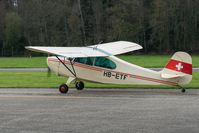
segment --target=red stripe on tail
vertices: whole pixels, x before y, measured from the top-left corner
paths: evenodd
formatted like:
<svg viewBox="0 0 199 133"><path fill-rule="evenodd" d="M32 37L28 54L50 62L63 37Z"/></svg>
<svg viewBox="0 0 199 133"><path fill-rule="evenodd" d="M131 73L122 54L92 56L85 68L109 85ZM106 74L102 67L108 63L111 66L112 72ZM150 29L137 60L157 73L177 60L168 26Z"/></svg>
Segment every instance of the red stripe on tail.
<svg viewBox="0 0 199 133"><path fill-rule="evenodd" d="M187 63L175 60L171 59L168 64L167 64L165 68L180 72L186 73L187 74L192 75L192 64Z"/></svg>

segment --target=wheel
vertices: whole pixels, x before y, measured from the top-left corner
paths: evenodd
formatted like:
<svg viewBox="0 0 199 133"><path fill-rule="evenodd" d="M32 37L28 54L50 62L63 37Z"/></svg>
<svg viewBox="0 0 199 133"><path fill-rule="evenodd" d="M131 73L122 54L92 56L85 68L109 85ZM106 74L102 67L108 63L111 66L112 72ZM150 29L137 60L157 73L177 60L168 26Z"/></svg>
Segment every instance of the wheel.
<svg viewBox="0 0 199 133"><path fill-rule="evenodd" d="M67 93L68 91L68 86L65 84L61 84L59 88L59 91L62 93Z"/></svg>
<svg viewBox="0 0 199 133"><path fill-rule="evenodd" d="M181 90L182 93L185 93L186 91L183 87Z"/></svg>
<svg viewBox="0 0 199 133"><path fill-rule="evenodd" d="M76 82L76 85L75 83L77 90L83 90L84 88L84 84L81 80L80 82Z"/></svg>

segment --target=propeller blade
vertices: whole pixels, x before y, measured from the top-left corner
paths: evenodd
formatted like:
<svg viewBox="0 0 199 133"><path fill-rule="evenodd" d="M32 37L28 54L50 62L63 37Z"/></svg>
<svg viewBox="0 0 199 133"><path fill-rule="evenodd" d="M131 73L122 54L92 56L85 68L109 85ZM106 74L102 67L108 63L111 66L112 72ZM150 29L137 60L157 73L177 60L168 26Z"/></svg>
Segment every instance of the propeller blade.
<svg viewBox="0 0 199 133"><path fill-rule="evenodd" d="M50 77L51 75L51 71L49 67L48 68L48 72L47 77Z"/></svg>

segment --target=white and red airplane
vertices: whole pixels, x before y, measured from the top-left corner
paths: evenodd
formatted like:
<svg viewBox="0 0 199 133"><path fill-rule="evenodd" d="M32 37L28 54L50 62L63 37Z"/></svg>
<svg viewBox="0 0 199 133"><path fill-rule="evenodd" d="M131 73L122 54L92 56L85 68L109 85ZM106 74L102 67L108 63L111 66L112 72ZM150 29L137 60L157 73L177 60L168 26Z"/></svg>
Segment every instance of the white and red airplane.
<svg viewBox="0 0 199 133"><path fill-rule="evenodd" d="M192 60L190 55L184 52L176 52L172 57L166 66L162 71L155 71L132 64L118 58L115 55L121 54L140 49L143 47L135 43L124 41L116 41L118 42L113 42L95 45L83 47L49 47L31 46L27 46L26 49L33 51L51 54L56 56L47 57L47 63L48 67L58 75L66 77L69 77L67 83L60 85L59 89L61 93L68 93L68 87L70 83L75 83L77 89L81 91L84 87L83 81L87 81L92 82L108 84L116 84L149 85L166 85L179 86L187 84L192 80ZM183 92L185 92L185 89L181 87Z"/></svg>

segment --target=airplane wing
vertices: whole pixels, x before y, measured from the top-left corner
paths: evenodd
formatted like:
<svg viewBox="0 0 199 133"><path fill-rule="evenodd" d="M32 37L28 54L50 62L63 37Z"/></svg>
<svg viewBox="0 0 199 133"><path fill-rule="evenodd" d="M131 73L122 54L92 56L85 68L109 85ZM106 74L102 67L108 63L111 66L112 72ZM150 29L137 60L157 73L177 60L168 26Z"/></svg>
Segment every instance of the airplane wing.
<svg viewBox="0 0 199 133"><path fill-rule="evenodd" d="M135 43L124 41L116 41L118 42L113 42L101 44L89 46L83 47L47 47L33 46L29 46L25 47L26 49L37 52L46 53L60 56L71 57L100 57L107 56L116 55L133 51L141 49L143 47Z"/></svg>

